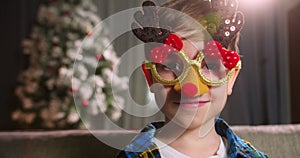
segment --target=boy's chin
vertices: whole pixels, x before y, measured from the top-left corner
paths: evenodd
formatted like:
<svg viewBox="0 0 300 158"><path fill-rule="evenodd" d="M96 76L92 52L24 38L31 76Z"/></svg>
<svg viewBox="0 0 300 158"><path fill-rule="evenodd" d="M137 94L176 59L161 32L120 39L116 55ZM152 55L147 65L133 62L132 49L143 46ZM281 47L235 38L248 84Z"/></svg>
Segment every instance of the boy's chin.
<svg viewBox="0 0 300 158"><path fill-rule="evenodd" d="M206 131L211 129L211 126L214 126L214 121L215 117L211 118L204 118L200 119L194 118L190 118L184 117L186 118L174 118L170 121L167 122L170 123L176 124L177 127L178 125L181 129L188 130L192 130L197 129Z"/></svg>

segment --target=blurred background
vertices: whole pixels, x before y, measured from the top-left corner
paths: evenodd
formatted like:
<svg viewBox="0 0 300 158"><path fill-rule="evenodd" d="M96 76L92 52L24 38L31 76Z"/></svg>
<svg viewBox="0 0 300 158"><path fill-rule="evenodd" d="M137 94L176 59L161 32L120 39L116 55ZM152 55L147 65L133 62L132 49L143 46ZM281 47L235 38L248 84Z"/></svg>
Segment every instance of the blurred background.
<svg viewBox="0 0 300 158"><path fill-rule="evenodd" d="M122 1L112 0L108 1L102 0L86 1L84 5L78 0L51 0L47 1L37 0L26 1L18 0L2 1L0 6L1 32L1 50L2 60L0 68L2 73L0 80L1 89L0 96L0 130L38 129L42 128L49 129L65 129L80 128L79 119L75 115L70 91L77 91L70 86L70 81L64 85L56 85L62 75L68 77L67 72L72 69L72 54L80 41L86 36L92 35L91 30L96 22L122 10L141 6L142 0L130 0ZM300 97L298 97L300 86L299 54L300 46L297 42L300 35L300 0L239 0L239 10L244 13L246 23L241 34L240 47L243 63L243 68L233 90L233 94L229 97L226 107L220 116L233 125L259 125L300 123ZM150 118L137 118L130 116L116 108L113 102L106 98L104 107L95 110L99 112L105 112L115 121L126 128L139 129L151 120L162 119L159 114ZM130 48L139 42L130 33L126 33L113 42L113 47L110 51L119 57ZM147 88L143 85L145 81L136 82L133 84L129 77L129 82L131 93L138 102L147 102L147 97L143 96L141 92L147 92ZM103 64L98 67L100 75L105 75L106 70L113 65L113 58L98 56L94 56ZM115 26L108 26L102 30L104 37L109 35L109 31ZM60 24L51 21L48 17L53 17L54 21L61 18L64 22ZM86 102L83 96L82 105L92 107L92 102ZM46 49L43 55L41 41L45 41ZM102 92L108 96L109 92L102 84ZM142 78L140 70L136 71L136 78ZM33 77L36 72L39 79ZM105 77L101 76L100 80L105 80ZM158 5L163 0L157 0ZM123 106L127 105L125 100Z"/></svg>

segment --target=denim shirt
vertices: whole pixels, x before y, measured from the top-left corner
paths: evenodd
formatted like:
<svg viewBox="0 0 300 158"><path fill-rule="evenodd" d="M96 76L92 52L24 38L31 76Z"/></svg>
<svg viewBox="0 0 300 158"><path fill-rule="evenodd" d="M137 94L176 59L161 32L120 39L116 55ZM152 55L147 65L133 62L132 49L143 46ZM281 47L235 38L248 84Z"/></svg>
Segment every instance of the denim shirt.
<svg viewBox="0 0 300 158"><path fill-rule="evenodd" d="M158 130L160 128L164 125L164 122L153 122L144 127L140 133L136 137L125 149L119 152L116 158L161 158L159 150L157 146L153 141L155 134ZM254 148L249 142L245 141L240 138L230 129L228 125L223 119L217 118L215 121L215 128L217 133L222 137L226 139L228 144L227 154L228 158L268 158L268 156Z"/></svg>

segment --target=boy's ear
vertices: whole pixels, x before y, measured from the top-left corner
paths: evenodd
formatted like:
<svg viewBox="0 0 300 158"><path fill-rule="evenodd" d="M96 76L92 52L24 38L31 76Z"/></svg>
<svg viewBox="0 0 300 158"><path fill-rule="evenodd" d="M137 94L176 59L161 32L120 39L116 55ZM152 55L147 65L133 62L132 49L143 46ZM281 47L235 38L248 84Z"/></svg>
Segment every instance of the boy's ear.
<svg viewBox="0 0 300 158"><path fill-rule="evenodd" d="M236 69L231 77L228 82L227 87L227 95L231 95L232 93L232 89L236 80L237 77L240 71L240 69Z"/></svg>

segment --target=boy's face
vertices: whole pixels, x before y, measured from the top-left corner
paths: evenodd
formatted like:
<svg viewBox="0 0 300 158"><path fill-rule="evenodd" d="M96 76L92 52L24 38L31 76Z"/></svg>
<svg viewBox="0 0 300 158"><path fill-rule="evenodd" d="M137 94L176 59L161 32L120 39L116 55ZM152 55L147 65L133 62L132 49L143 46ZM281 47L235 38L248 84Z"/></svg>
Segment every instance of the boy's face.
<svg viewBox="0 0 300 158"><path fill-rule="evenodd" d="M186 95L182 91L184 83L180 83L181 88L173 88L176 86L169 86L163 85L153 79L154 84L151 85L150 90L155 94L155 98L158 105L165 116L166 122L173 121L182 127L187 128L195 128L200 127L211 120L217 115L221 112L225 105L227 99L227 95L231 93L231 89L233 85L235 79L238 73L237 70L228 82L220 86L209 86L205 85L199 80L194 78L200 77L197 74L189 73L186 78L190 78L191 75L197 82L192 82L200 91L196 95L190 96ZM188 40L183 40L183 51L189 59L195 59L197 56L199 51L197 50L203 49L203 42L198 42L191 44ZM207 89L203 91L201 89Z"/></svg>

